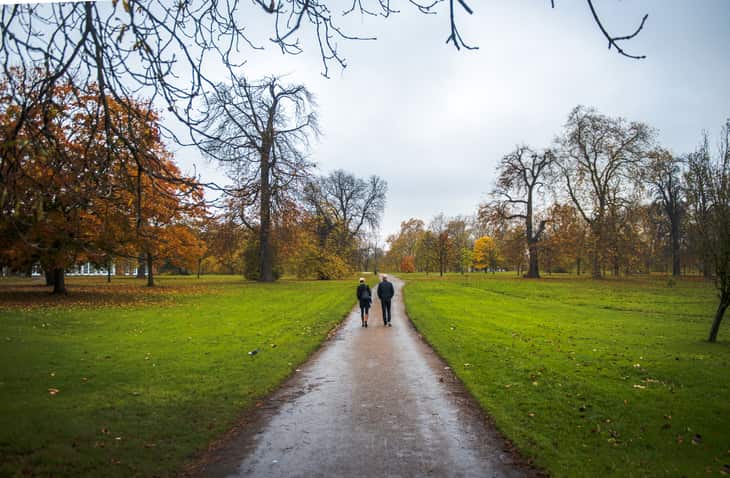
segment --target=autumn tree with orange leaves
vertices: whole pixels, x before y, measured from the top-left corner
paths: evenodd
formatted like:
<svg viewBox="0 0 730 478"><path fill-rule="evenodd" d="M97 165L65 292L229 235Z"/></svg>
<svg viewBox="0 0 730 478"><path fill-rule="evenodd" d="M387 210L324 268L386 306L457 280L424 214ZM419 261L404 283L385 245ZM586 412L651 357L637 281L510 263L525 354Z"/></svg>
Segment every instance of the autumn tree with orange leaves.
<svg viewBox="0 0 730 478"><path fill-rule="evenodd" d="M55 86L53 93L40 102L34 95L32 75L26 83L0 82L0 211L0 241L5 261L18 268L37 262L52 273L54 293L65 293L65 269L79 260L108 261L115 256L128 256L142 249L150 261L157 257L177 257L200 254L200 243L190 227L203 215L202 193L181 175L161 141L155 113L140 102L132 110L108 99L104 106L94 94L83 94L68 84ZM98 123L94 112L103 107L113 119L115 135L110 137L108 125ZM107 161L110 155L117 156L114 162ZM171 182L171 174L180 179Z"/></svg>

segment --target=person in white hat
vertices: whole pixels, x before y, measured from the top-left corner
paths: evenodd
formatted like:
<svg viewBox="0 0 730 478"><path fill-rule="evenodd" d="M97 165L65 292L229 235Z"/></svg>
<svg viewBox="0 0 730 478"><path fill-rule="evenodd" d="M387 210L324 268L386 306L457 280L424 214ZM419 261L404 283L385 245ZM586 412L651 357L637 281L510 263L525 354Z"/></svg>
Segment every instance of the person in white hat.
<svg viewBox="0 0 730 478"><path fill-rule="evenodd" d="M360 307L361 313L361 326L367 328L369 308L370 308L372 301L372 295L370 287L365 283L365 279L361 277L359 280L359 284L356 292Z"/></svg>

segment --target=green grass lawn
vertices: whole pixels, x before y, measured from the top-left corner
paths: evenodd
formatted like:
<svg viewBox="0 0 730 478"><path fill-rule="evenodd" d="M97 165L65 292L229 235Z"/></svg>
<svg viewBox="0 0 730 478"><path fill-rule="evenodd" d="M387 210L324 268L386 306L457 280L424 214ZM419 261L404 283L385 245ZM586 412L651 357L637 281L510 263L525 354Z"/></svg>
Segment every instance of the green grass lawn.
<svg viewBox="0 0 730 478"><path fill-rule="evenodd" d="M718 344L705 342L717 303L713 284L687 278L672 284L665 278L594 281L567 277L526 280L507 275L426 276L403 274L408 313L419 330L447 361L507 437L551 475L560 477L593 476L639 477L652 476L719 476L730 472L730 317L720 331Z"/></svg>
<svg viewBox="0 0 730 478"><path fill-rule="evenodd" d="M319 344L354 304L355 280L307 282L283 281L273 284L250 283L234 277L178 278L159 276L157 289L147 290L137 279L116 279L108 286L103 279L70 278L67 297L51 297L37 281L0 280L0 476L173 476L187 460L233 424L236 418L259 398L278 386ZM253 358L247 352L259 350Z"/></svg>

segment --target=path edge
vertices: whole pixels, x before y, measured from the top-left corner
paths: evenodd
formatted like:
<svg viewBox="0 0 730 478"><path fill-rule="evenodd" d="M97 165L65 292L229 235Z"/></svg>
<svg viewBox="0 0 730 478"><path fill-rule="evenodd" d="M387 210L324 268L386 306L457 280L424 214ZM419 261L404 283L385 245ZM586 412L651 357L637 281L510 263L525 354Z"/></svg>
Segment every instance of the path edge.
<svg viewBox="0 0 730 478"><path fill-rule="evenodd" d="M415 332L419 340L431 350L439 361L449 369L442 369L448 376L452 386L471 401L475 405L474 409L477 415L489 431L495 434L496 438L506 446L501 450L508 454L512 460L514 466L522 469L531 476L538 478L547 478L551 475L545 470L538 467L534 464L534 458L526 456L498 426L492 416L485 410L469 388L454 371L453 365L440 355L437 349L418 328L409 315L406 300L406 286L409 282L398 276L393 276L404 282L401 291L405 314L409 325Z"/></svg>
<svg viewBox="0 0 730 478"><path fill-rule="evenodd" d="M190 455L179 469L173 471L173 476L181 478L198 478L208 476L211 471L212 464L218 471L223 468L227 468L223 458L233 442L242 437L248 432L249 425L265 418L267 411L260 409L260 404L268 401L297 376L297 371L303 366L316 358L326 347L345 325L349 317L357 308L356 302L327 333L323 339L301 362L294 364L289 374L284 378L267 393L254 400L251 404L240 410L228 429L209 441L207 445Z"/></svg>

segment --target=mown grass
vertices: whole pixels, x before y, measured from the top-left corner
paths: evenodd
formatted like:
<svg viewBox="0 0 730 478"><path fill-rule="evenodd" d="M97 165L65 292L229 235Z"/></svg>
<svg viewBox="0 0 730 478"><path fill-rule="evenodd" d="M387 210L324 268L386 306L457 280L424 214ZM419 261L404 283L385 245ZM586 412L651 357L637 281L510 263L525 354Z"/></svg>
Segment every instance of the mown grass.
<svg viewBox="0 0 730 478"><path fill-rule="evenodd" d="M355 281L252 283L234 277L184 278L159 277L159 288L146 290L142 281L115 278L110 286L102 279L69 279L69 296L50 298L45 288L35 283L0 280L0 476L173 476L192 455L230 427L243 410L255 405L256 400L275 388L314 350L354 304Z"/></svg>
<svg viewBox="0 0 730 478"><path fill-rule="evenodd" d="M539 466L558 477L603 476L631 477L660 476L718 476L730 472L730 325L721 329L719 342L711 345L705 341L717 302L712 284L697 280L680 280L673 283L664 278L593 281L568 277L525 280L506 275L477 274L440 278L404 275L406 305L411 318L419 330L452 367L505 435Z"/></svg>

